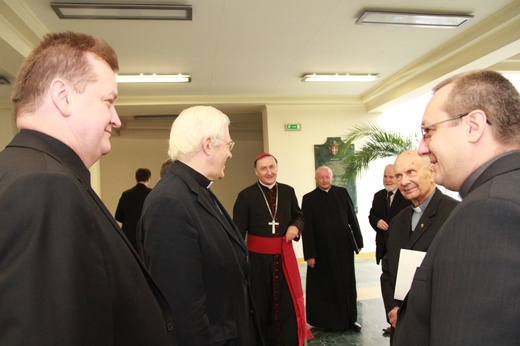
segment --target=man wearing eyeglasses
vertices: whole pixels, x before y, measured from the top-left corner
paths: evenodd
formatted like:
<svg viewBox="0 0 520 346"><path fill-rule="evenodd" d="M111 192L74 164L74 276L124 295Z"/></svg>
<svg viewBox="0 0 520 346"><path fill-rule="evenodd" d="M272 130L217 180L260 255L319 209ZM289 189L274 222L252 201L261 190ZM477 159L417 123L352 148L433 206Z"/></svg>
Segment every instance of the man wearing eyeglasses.
<svg viewBox="0 0 520 346"><path fill-rule="evenodd" d="M234 144L229 135L229 117L213 107L198 106L184 110L174 122L171 129L169 155L174 162L146 199L139 225L141 252L150 272L167 298L173 310L174 323L178 330L178 345L262 345L260 334L250 292L249 275L249 254L245 243L237 228L221 203L209 188L214 181L224 177L225 162L232 157L231 150Z"/></svg>
<svg viewBox="0 0 520 346"><path fill-rule="evenodd" d="M498 73L484 70L459 74L444 81L436 87L422 119L423 136L418 153L429 156L435 171L435 181L451 190L458 191L463 199L439 231L421 265L416 271L410 292L401 309L394 337L394 345L518 345L520 338L520 318L518 301L520 288L520 205L520 96L512 84Z"/></svg>

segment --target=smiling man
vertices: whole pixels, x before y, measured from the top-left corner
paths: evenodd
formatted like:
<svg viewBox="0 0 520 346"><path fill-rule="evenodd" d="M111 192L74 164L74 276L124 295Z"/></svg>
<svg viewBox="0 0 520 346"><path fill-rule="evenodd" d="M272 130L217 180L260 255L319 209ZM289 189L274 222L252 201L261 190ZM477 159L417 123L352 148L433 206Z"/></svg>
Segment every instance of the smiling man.
<svg viewBox="0 0 520 346"><path fill-rule="evenodd" d="M384 188L374 194L372 205L368 216L369 222L372 227L376 232L376 262L378 265L387 251L386 244L388 237L388 230L391 220L403 209L409 206L411 202L403 197L398 188L395 176L393 164L390 164L385 167L383 177L383 182Z"/></svg>
<svg viewBox="0 0 520 346"><path fill-rule="evenodd" d="M303 345L306 338L312 337L306 325L302 286L295 254L292 245L292 241L298 241L304 224L303 215L297 201L294 189L288 185L277 182L278 162L272 154L263 152L254 159L254 169L259 181L240 192L234 205L233 218L243 236L246 237L251 260L251 287L266 345L283 345L292 346Z"/></svg>
<svg viewBox="0 0 520 346"><path fill-rule="evenodd" d="M316 188L303 196L302 207L305 219L305 230L302 234L304 257L307 262L306 299L307 320L310 325L328 330L339 331L351 330L360 331L362 327L358 322L356 278L355 276L354 253L363 248L363 239L355 211L354 205L346 188L332 185L333 179L333 172L329 167L323 166L317 169L315 173Z"/></svg>
<svg viewBox="0 0 520 346"><path fill-rule="evenodd" d="M407 249L426 252L442 225L459 202L443 194L436 186L434 179L434 172L428 157L421 156L414 150L404 152L397 157L393 167L399 190L406 199L411 201L413 205L404 209L392 219L388 232L387 252L382 261L381 289L388 321L395 329L397 321L397 314L403 301L395 299L394 295L401 249Z"/></svg>
<svg viewBox="0 0 520 346"><path fill-rule="evenodd" d="M140 236L138 247L142 246L144 260L172 307L175 324L178 328L179 345L263 345L250 293L249 256L246 245L237 228L223 206L210 189L213 182L224 178L225 163L232 157L233 142L229 133L230 119L216 108L206 106L195 106L182 111L171 126L169 154L173 162L169 169L146 198L138 228Z"/></svg>
<svg viewBox="0 0 520 346"><path fill-rule="evenodd" d="M395 338L396 345L517 345L520 339L518 304L520 288L520 277L517 272L520 264L520 95L513 85L500 74L492 71L480 70L456 75L442 82L434 88L434 94L427 106L422 121L423 136L419 148L419 154L428 156L433 164L436 182L451 190L458 191L463 199L440 230L416 273L407 299L399 316Z"/></svg>
<svg viewBox="0 0 520 346"><path fill-rule="evenodd" d="M0 311L0 344L5 345L116 345L176 345L174 328L168 304L114 219L91 187L89 168L111 149L110 138L112 130L121 124L114 105L118 92L115 76L118 66L116 53L105 41L83 34L68 32L47 35L28 57L18 74L12 97L16 123L20 131L0 154L0 297L2 304Z"/></svg>

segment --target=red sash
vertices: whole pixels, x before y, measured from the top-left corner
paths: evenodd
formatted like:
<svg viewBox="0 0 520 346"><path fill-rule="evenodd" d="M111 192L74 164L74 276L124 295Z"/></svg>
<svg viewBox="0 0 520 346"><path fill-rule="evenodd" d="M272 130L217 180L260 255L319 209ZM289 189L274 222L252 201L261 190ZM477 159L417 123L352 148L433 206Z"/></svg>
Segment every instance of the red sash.
<svg viewBox="0 0 520 346"><path fill-rule="evenodd" d="M313 336L306 323L303 291L301 283L301 279L295 254L293 248L292 241L286 244L285 237L271 238L261 237L247 234L247 243L249 251L262 254L282 254L282 265L284 273L292 298L297 321L298 331L299 346L303 346L305 339L312 339Z"/></svg>

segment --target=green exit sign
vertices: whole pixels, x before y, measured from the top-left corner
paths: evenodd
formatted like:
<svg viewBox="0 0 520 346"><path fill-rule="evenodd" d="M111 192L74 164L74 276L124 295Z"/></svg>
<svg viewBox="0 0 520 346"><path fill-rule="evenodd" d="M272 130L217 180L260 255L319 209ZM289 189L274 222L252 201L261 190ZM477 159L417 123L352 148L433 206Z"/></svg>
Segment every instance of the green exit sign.
<svg viewBox="0 0 520 346"><path fill-rule="evenodd" d="M285 130L288 131L301 131L301 124L285 124Z"/></svg>

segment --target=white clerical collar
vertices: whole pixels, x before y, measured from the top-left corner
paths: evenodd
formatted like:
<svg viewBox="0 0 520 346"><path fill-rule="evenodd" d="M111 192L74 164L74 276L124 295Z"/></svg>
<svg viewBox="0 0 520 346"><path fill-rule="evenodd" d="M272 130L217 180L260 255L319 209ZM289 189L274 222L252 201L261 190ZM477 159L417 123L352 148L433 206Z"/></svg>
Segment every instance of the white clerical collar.
<svg viewBox="0 0 520 346"><path fill-rule="evenodd" d="M330 188L326 190L319 187L319 189L323 191L328 193L329 192L331 188Z"/></svg>
<svg viewBox="0 0 520 346"><path fill-rule="evenodd" d="M259 182L260 184L270 189L272 189L276 184L276 182L270 185L267 185L263 183L260 181Z"/></svg>
<svg viewBox="0 0 520 346"><path fill-rule="evenodd" d="M427 207L431 200L433 196L436 192L436 190L433 190L433 191L420 205L416 207L412 206L412 209L417 213L422 213Z"/></svg>
<svg viewBox="0 0 520 346"><path fill-rule="evenodd" d="M210 181L207 187L207 189L209 189L213 183L213 181Z"/></svg>

